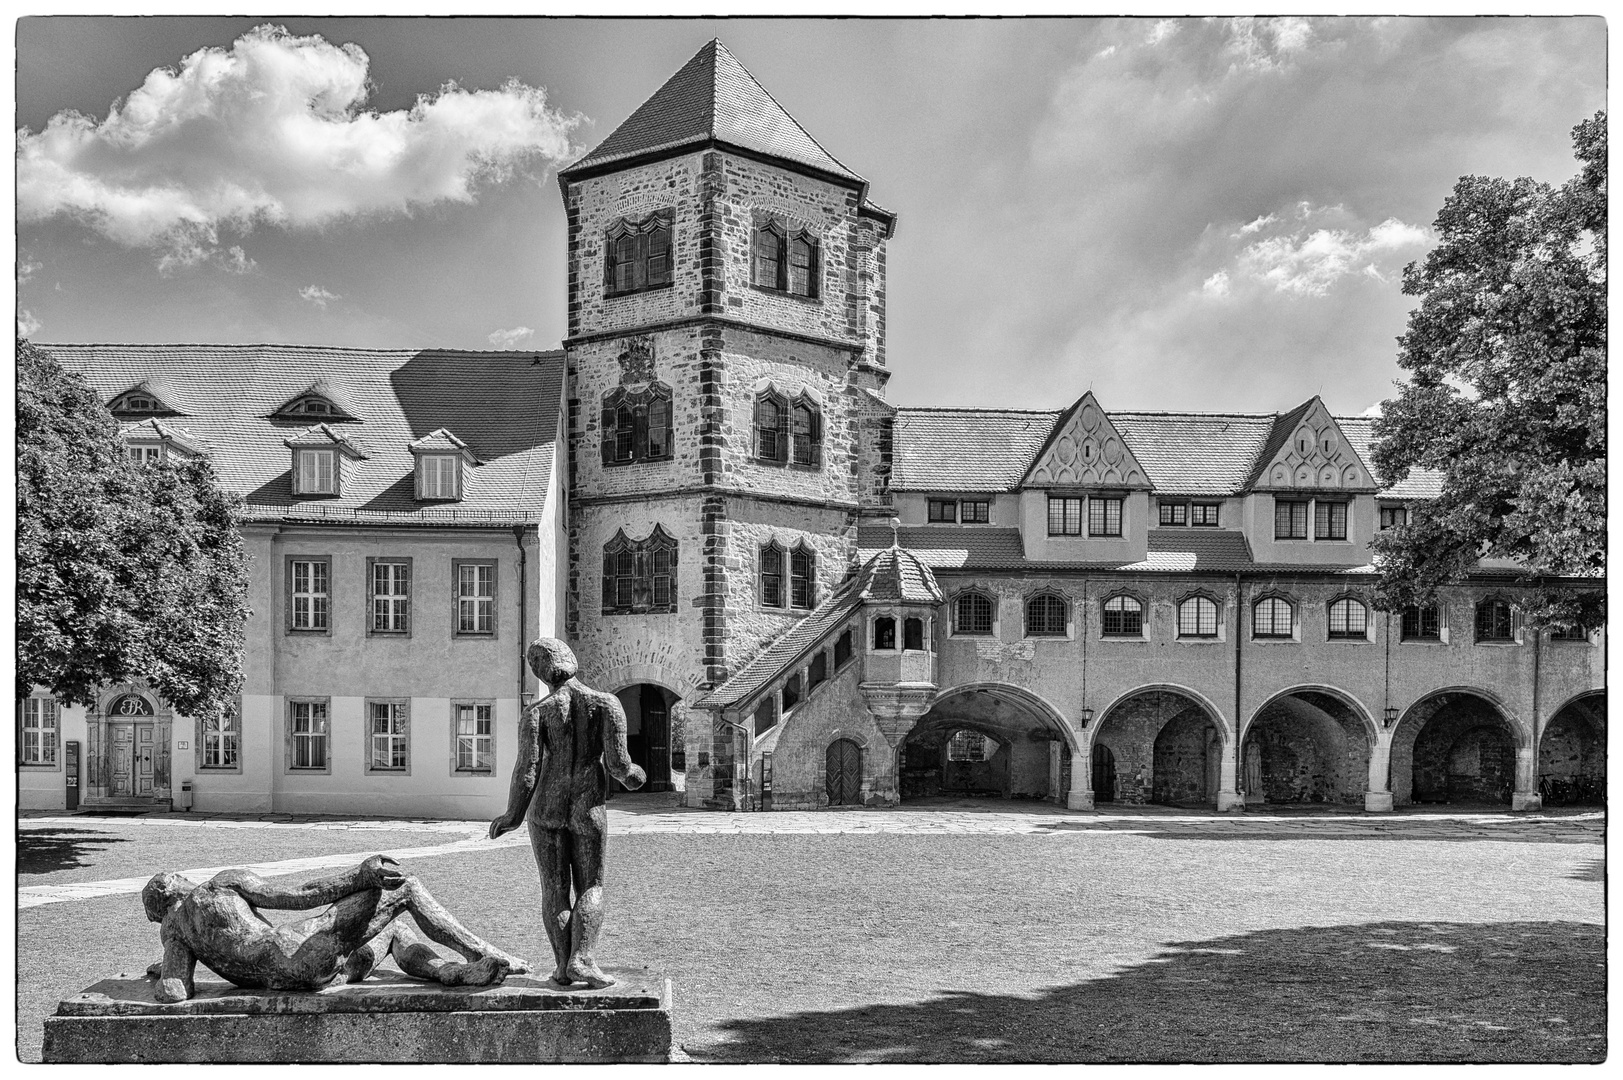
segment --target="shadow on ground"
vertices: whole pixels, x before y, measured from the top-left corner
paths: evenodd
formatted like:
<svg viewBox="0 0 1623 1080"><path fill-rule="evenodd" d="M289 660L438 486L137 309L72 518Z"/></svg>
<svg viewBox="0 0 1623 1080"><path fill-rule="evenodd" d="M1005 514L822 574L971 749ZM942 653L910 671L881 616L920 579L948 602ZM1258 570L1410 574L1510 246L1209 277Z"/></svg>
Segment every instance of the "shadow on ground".
<svg viewBox="0 0 1623 1080"><path fill-rule="evenodd" d="M1603 840L1601 829L1576 824L1561 832L1548 825L1509 820L1503 822L1473 823L1447 820L1429 823L1415 817L1391 824L1345 823L1298 818L1262 819L1249 817L1244 819L1161 823L1103 818L1085 821L1065 820L1042 823L1037 827L1050 832L1131 832L1149 839L1231 841L1286 840L1418 840L1455 842L1512 841L1563 844L1600 844Z"/></svg>
<svg viewBox="0 0 1623 1080"><path fill-rule="evenodd" d="M1520 1062L1596 1062L1605 1059L1605 928L1576 922L1446 923L1385 923L1265 931L1166 946L1158 956L1107 978L1047 990L1034 997L953 991L931 1000L721 1022L727 1041L688 1051L698 1060L825 1062Z"/></svg>
<svg viewBox="0 0 1623 1080"><path fill-rule="evenodd" d="M1605 883L1605 859L1592 859L1568 875L1570 879L1580 881Z"/></svg>
<svg viewBox="0 0 1623 1080"><path fill-rule="evenodd" d="M17 834L17 875L39 875L91 865L96 855L112 844L127 842L123 838L87 829L57 828L46 830L20 830Z"/></svg>

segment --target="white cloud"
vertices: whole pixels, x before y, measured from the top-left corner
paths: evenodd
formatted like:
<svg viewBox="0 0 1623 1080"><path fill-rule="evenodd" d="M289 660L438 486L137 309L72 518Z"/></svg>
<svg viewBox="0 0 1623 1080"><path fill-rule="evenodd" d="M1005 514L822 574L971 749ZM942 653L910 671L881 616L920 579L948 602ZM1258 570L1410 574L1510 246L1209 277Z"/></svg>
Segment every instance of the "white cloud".
<svg viewBox="0 0 1623 1080"><path fill-rule="evenodd" d="M340 295L331 292L323 287L313 284L300 289L299 294L301 298L310 302L321 308L325 309L330 301L341 299Z"/></svg>
<svg viewBox="0 0 1623 1080"><path fill-rule="evenodd" d="M1241 226L1237 232L1231 235L1236 238L1254 233L1270 225L1277 223L1278 219L1274 214L1270 213L1258 217L1248 224Z"/></svg>
<svg viewBox="0 0 1623 1080"><path fill-rule="evenodd" d="M1228 295L1230 291L1229 277L1225 271L1219 270L1206 279L1202 286L1203 294L1213 297L1223 297Z"/></svg>
<svg viewBox="0 0 1623 1080"><path fill-rule="evenodd" d="M17 319L17 333L19 338L31 338L40 330L42 323L27 309L20 309Z"/></svg>
<svg viewBox="0 0 1623 1080"><path fill-rule="evenodd" d="M352 216L407 214L414 208L441 202L473 203L479 183L503 181L527 165L559 162L571 154L568 136L577 121L548 106L543 90L512 81L498 90L463 90L452 83L419 98L411 109L381 113L367 110L369 59L356 44L333 45L319 36L297 37L278 27L261 26L224 48L204 48L182 59L178 70L156 69L100 122L75 112L58 113L37 133L19 130L16 170L19 219L29 222L65 215L82 221L119 244L168 249L167 271L201 261L226 226L244 233L261 224L313 229Z"/></svg>
<svg viewBox="0 0 1623 1080"><path fill-rule="evenodd" d="M1292 17L1276 18L1239 17L1228 22L1228 40L1225 51L1237 58L1234 66L1260 72L1283 68L1291 62L1291 54L1307 51L1313 38L1313 27L1306 19Z"/></svg>
<svg viewBox="0 0 1623 1080"><path fill-rule="evenodd" d="M1174 35L1178 29L1178 21L1171 19L1162 19L1153 24L1145 40L1146 44L1154 46Z"/></svg>
<svg viewBox="0 0 1623 1080"><path fill-rule="evenodd" d="M237 274L246 274L255 269L257 265L256 261L246 255L242 246L231 246L223 258L226 271Z"/></svg>
<svg viewBox="0 0 1623 1080"><path fill-rule="evenodd" d="M511 329L494 331L487 336L491 347L500 350L509 350L514 348L519 344L533 337L535 331L530 327L520 326Z"/></svg>
<svg viewBox="0 0 1623 1080"><path fill-rule="evenodd" d="M1270 285L1278 292L1307 296L1324 296L1336 281L1351 274L1362 274L1383 282L1387 281L1373 259L1427 243L1430 237L1428 230L1390 218L1360 234L1356 229L1333 228L1299 229L1292 233L1267 237L1252 242L1237 255L1236 268L1251 279Z"/></svg>
<svg viewBox="0 0 1623 1080"><path fill-rule="evenodd" d="M18 284L28 283L33 275L43 268L43 263L34 260L26 254L19 252L18 257L17 274Z"/></svg>

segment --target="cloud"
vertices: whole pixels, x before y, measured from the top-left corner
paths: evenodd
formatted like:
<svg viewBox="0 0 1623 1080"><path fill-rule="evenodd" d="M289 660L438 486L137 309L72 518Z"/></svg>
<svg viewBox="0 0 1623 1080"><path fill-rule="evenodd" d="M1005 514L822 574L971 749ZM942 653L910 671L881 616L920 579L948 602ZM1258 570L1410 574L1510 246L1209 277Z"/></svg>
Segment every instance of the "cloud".
<svg viewBox="0 0 1623 1080"><path fill-rule="evenodd" d="M1277 292L1316 297L1325 296L1335 282L1351 274L1362 274L1384 283L1388 280L1373 260L1428 243L1431 235L1426 229L1408 224L1394 218L1389 218L1366 230L1339 228L1301 228L1285 234L1264 237L1248 244L1235 258L1238 271L1251 279L1271 286Z"/></svg>
<svg viewBox="0 0 1623 1080"><path fill-rule="evenodd" d="M1171 19L1162 19L1153 24L1145 39L1145 43L1152 46L1160 43L1175 34L1178 29L1178 21Z"/></svg>
<svg viewBox="0 0 1623 1080"><path fill-rule="evenodd" d="M532 328L521 326L510 329L494 331L487 336L491 347L500 350L509 350L533 337L535 332Z"/></svg>
<svg viewBox="0 0 1623 1080"><path fill-rule="evenodd" d="M1239 238L1256 232L1265 227L1276 223L1278 219L1274 214L1270 213L1266 215L1260 216L1249 223L1241 226L1238 231L1231 235L1235 238Z"/></svg>
<svg viewBox="0 0 1623 1080"><path fill-rule="evenodd" d="M1278 18L1242 17L1231 19L1228 24L1228 39L1225 51L1236 59L1236 67L1257 72L1279 69L1289 64L1294 53L1306 52L1314 36L1312 25L1305 19L1292 17Z"/></svg>
<svg viewBox="0 0 1623 1080"><path fill-rule="evenodd" d="M332 292L320 286L312 284L300 289L299 294L301 298L314 304L320 308L325 309L330 301L341 299L340 295Z"/></svg>
<svg viewBox="0 0 1623 1080"><path fill-rule="evenodd" d="M240 246L231 246L223 258L226 271L237 274L246 274L255 269L257 265L256 261L246 256L244 249Z"/></svg>
<svg viewBox="0 0 1623 1080"><path fill-rule="evenodd" d="M43 268L43 263L35 260L25 253L18 252L17 276L18 284L23 284L29 282L33 275Z"/></svg>
<svg viewBox="0 0 1623 1080"><path fill-rule="evenodd" d="M17 334L19 338L31 338L40 330L42 323L27 309L20 309L17 319Z"/></svg>
<svg viewBox="0 0 1623 1080"><path fill-rule="evenodd" d="M1228 295L1230 291L1229 278L1225 271L1219 270L1204 281L1202 287L1202 292L1206 295L1219 298Z"/></svg>
<svg viewBox="0 0 1623 1080"><path fill-rule="evenodd" d="M441 202L472 203L480 184L502 182L518 171L560 162L571 154L568 134L578 121L548 106L543 90L512 80L498 90L465 90L449 82L436 93L420 95L412 109L381 112L367 110L369 57L355 44L334 45L318 36L297 37L268 24L250 31L227 48L206 47L182 59L178 70L156 69L100 122L73 111L57 113L40 132L19 130L16 171L19 218L26 223L67 215L125 246L166 249L165 273L203 261L225 227L244 234L261 225L313 230L345 218L402 215Z"/></svg>

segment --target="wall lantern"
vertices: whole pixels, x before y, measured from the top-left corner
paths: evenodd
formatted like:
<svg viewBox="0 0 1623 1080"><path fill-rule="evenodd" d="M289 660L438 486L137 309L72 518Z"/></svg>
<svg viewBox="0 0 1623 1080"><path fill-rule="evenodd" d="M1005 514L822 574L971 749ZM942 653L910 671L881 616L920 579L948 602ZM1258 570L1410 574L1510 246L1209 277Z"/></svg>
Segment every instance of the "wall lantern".
<svg viewBox="0 0 1623 1080"><path fill-rule="evenodd" d="M1079 710L1079 716L1080 726L1085 729L1091 722L1094 714L1094 710L1090 708L1084 707Z"/></svg>
<svg viewBox="0 0 1623 1080"><path fill-rule="evenodd" d="M1393 727L1399 718L1400 711L1398 707L1392 706L1387 706L1384 711L1384 726L1389 729Z"/></svg>

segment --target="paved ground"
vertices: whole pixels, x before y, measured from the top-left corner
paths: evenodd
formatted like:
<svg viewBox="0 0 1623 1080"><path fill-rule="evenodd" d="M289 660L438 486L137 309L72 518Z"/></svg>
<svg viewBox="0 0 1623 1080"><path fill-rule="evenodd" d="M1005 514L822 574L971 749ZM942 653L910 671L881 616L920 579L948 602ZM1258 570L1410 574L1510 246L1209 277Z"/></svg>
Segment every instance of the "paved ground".
<svg viewBox="0 0 1623 1080"><path fill-rule="evenodd" d="M1463 1060L1594 1060L1604 1052L1603 819L1600 814L1253 812L1237 816L1143 808L1084 814L1040 805L965 799L889 812L725 814L679 809L670 796L632 795L611 802L609 963L638 959L675 979L678 1041L699 1060ZM381 850L397 856L477 931L522 954L546 952L535 918L534 869L522 834L486 841L483 822L187 815L124 817L30 813L19 822L19 1047L23 1060L37 1060L41 1021L57 1000L115 971L140 969L156 957L156 929L142 919L134 893L157 868L204 876L229 864L303 880Z"/></svg>

